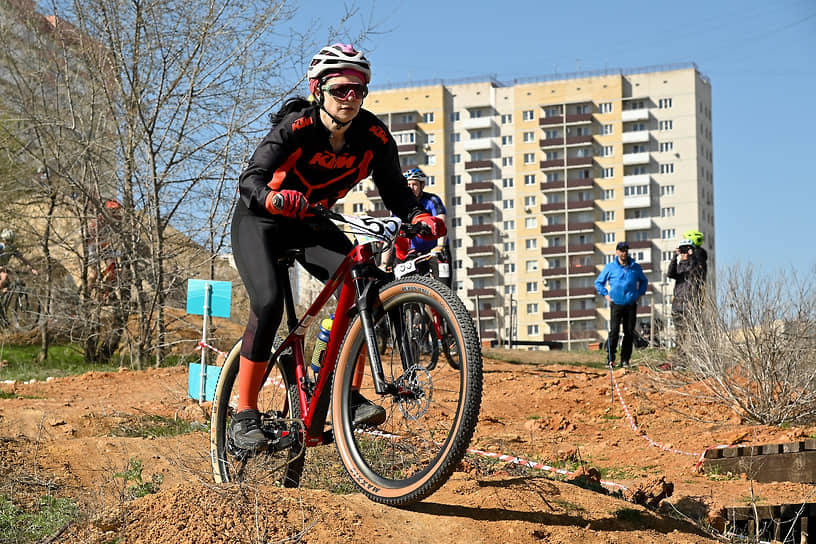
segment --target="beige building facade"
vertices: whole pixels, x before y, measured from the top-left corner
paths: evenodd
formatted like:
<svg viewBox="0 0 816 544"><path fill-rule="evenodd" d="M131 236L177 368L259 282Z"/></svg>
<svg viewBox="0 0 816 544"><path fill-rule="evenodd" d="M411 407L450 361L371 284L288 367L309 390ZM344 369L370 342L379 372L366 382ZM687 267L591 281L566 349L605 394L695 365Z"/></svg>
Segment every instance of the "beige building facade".
<svg viewBox="0 0 816 544"><path fill-rule="evenodd" d="M639 327L645 331L653 327L659 339L671 337L670 308L672 283L666 281L667 264L686 229L702 230L709 256L710 284L716 260L714 222L710 81L692 64L552 76L504 83L492 80L442 81L382 89L373 88L363 105L383 119L396 139L403 168L420 166L430 178L425 190L438 194L446 203L457 294L466 302L479 326L483 340L516 341L578 349L606 338L609 309L592 285L598 273L613 255L616 243L625 239L650 281L649 293L640 300ZM386 214L372 182L365 182L343 200L344 212Z"/></svg>

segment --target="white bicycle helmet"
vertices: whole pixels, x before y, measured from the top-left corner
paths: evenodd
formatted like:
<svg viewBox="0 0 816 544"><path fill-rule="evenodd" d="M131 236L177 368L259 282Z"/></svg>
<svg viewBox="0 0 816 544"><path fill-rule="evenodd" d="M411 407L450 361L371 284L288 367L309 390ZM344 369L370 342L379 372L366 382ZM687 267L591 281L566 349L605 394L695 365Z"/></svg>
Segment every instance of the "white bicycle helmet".
<svg viewBox="0 0 816 544"><path fill-rule="evenodd" d="M15 237L15 233L12 229L8 228L4 228L0 233L0 240L7 244L13 244Z"/></svg>
<svg viewBox="0 0 816 544"><path fill-rule="evenodd" d="M343 73L344 70L349 70L357 72L364 76L364 82L367 86L371 79L371 69L370 64L362 52L355 50L352 45L337 43L330 46L324 47L313 57L307 72L307 77L310 81L310 88L313 80L321 80L326 73L330 72Z"/></svg>
<svg viewBox="0 0 816 544"><path fill-rule="evenodd" d="M692 248L696 246L695 245L693 241L689 239L682 239L678 245L678 249L688 248Z"/></svg>
<svg viewBox="0 0 816 544"><path fill-rule="evenodd" d="M409 181L414 180L418 181L424 185L427 181L427 177L423 171L419 168L415 167L408 170L403 174L405 178Z"/></svg>

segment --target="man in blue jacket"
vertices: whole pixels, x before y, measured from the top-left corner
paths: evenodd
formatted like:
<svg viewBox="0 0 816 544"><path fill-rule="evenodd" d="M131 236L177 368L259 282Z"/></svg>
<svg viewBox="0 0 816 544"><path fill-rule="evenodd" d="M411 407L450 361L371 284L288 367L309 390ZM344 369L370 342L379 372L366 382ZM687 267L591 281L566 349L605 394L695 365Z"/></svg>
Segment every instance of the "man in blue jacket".
<svg viewBox="0 0 816 544"><path fill-rule="evenodd" d="M616 258L605 266L595 281L595 286L598 293L609 301L610 309L610 328L608 341L609 365L614 367L620 327L622 323L624 336L621 347L621 367L628 366L632 351L637 310L637 301L646 292L648 281L641 268L628 254L629 247L627 242L618 242L616 249Z"/></svg>

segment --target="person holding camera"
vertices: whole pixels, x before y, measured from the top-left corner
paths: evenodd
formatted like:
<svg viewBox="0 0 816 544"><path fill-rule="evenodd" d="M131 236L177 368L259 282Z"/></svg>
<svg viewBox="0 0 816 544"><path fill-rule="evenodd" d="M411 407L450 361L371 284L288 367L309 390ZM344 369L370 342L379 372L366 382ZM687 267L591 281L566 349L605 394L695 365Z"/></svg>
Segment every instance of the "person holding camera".
<svg viewBox="0 0 816 544"><path fill-rule="evenodd" d="M678 340L685 335L689 317L693 316L693 311L701 306L704 292L704 287L707 269L706 259L699 254L700 250L691 239L683 239L678 246L668 268L667 276L675 281L671 313L677 333Z"/></svg>

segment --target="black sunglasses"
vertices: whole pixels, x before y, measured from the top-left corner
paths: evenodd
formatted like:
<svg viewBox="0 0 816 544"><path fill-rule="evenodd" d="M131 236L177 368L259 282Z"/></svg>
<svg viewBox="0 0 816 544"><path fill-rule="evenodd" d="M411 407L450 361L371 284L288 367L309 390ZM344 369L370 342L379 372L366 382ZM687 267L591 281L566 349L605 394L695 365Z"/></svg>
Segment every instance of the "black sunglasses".
<svg viewBox="0 0 816 544"><path fill-rule="evenodd" d="M328 84L323 86L322 90L334 97L341 100L362 100L368 93L368 89L366 85L357 83L340 83L338 84Z"/></svg>

